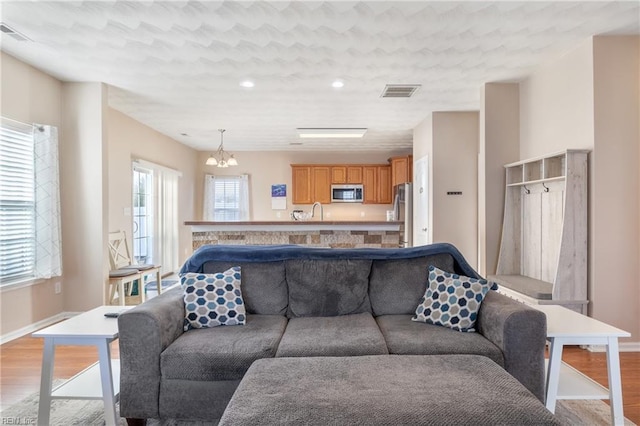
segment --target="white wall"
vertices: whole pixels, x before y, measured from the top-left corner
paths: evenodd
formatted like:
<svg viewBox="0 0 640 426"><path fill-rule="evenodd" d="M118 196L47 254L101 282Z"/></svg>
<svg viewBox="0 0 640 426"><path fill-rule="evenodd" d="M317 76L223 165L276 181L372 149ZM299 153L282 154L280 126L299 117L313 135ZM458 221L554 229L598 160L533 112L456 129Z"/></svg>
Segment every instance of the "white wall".
<svg viewBox="0 0 640 426"><path fill-rule="evenodd" d="M268 221L290 220L290 211L295 208L310 211L311 205L292 205L292 177L291 164L388 164L388 158L395 155L407 154L407 152L371 153L337 152L294 152L290 151L272 152L242 152L233 152L240 165L223 169L212 166L206 166L205 163L210 153L206 152L200 152L197 162L196 189L195 195L196 201L196 208L194 220L202 220L203 184L205 174L224 175L233 175L246 174L250 175L251 207L251 220ZM386 220L386 210L391 209L392 205L372 204L324 204L325 220ZM280 211L271 209L271 184L287 184L287 211Z"/></svg>
<svg viewBox="0 0 640 426"><path fill-rule="evenodd" d="M62 86L61 82L3 52L0 52L0 114L5 117L27 123L33 122L52 125L60 129L62 121L61 108ZM18 288L0 290L0 336L63 312L64 302L64 294L54 294L54 283L62 282L63 277L46 280L39 280L35 285ZM60 145L64 145L64 133L60 131Z"/></svg>
<svg viewBox="0 0 640 426"><path fill-rule="evenodd" d="M413 148L414 156L414 161L428 155L428 174L427 178L428 204L428 212L420 211L419 206L414 202L414 217L417 217L418 215L427 216L428 241L433 241L433 198L433 181L432 177L433 173L433 114L429 114L425 119L414 128L413 133L413 140L414 144Z"/></svg>
<svg viewBox="0 0 640 426"><path fill-rule="evenodd" d="M429 179L430 209L429 216L433 242L448 242L456 246L473 267L477 267L477 199L478 189L477 178L478 174L477 161L479 123L479 114L475 112L434 112L414 129L414 159L429 154ZM448 191L462 192L462 195L447 195ZM413 214L425 214L415 210Z"/></svg>
<svg viewBox="0 0 640 426"><path fill-rule="evenodd" d="M640 341L640 322L628 320L637 317L636 313L640 310L638 231L639 224L638 147L640 143L638 124L640 97L638 64L640 53L638 37L596 37L558 60L540 67L526 80L521 83L521 136L520 150L522 159L570 148L591 148L589 192L589 313L594 317L631 332L631 341Z"/></svg>

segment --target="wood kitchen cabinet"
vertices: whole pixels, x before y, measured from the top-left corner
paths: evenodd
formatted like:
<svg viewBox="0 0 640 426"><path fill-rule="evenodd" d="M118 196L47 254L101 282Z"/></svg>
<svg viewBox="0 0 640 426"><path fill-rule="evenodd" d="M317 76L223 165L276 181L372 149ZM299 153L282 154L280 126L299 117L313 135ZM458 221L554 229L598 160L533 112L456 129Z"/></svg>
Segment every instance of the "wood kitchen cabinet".
<svg viewBox="0 0 640 426"><path fill-rule="evenodd" d="M364 194L364 203L371 204L392 204L391 187L391 166L383 166L373 165L371 166L362 166Z"/></svg>
<svg viewBox="0 0 640 426"><path fill-rule="evenodd" d="M392 167L387 165L356 165L292 164L292 204L310 204L316 202L325 203L331 203L331 184L363 184L364 190L364 203L375 204L388 204L392 203L391 171Z"/></svg>
<svg viewBox="0 0 640 426"><path fill-rule="evenodd" d="M413 155L408 155L406 156L391 157L389 160L391 167L391 186L393 187L399 184L408 182L412 182L413 166Z"/></svg>
<svg viewBox="0 0 640 426"><path fill-rule="evenodd" d="M350 184L362 184L363 182L363 167L361 166L347 166L347 183Z"/></svg>
<svg viewBox="0 0 640 426"><path fill-rule="evenodd" d="M391 204L393 201L392 187L391 180L391 166L378 166L378 203L383 204Z"/></svg>
<svg viewBox="0 0 640 426"><path fill-rule="evenodd" d="M292 204L311 204L315 202L326 203L331 203L330 191L331 181L331 167L319 165L318 166L310 165L292 165Z"/></svg>
<svg viewBox="0 0 640 426"><path fill-rule="evenodd" d="M331 183L334 184L342 184L346 183L347 177L346 166L332 166L331 169Z"/></svg>
<svg viewBox="0 0 640 426"><path fill-rule="evenodd" d="M311 204L312 193L311 176L311 167L307 166L300 166L292 165L292 204Z"/></svg>
<svg viewBox="0 0 640 426"><path fill-rule="evenodd" d="M373 204L378 202L378 166L365 166L361 169L363 170L363 202L367 204Z"/></svg>
<svg viewBox="0 0 640 426"><path fill-rule="evenodd" d="M363 184L363 166L338 165L340 166L331 166L331 184Z"/></svg>
<svg viewBox="0 0 640 426"><path fill-rule="evenodd" d="M312 177L311 180L312 196L311 203L318 202L325 204L331 202L331 168L327 166L316 166L311 168L311 173Z"/></svg>

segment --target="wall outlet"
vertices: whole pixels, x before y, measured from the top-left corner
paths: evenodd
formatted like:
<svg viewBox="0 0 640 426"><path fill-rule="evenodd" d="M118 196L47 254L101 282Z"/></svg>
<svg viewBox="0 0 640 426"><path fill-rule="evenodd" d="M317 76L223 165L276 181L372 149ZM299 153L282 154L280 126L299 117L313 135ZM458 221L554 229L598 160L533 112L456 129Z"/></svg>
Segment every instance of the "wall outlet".
<svg viewBox="0 0 640 426"><path fill-rule="evenodd" d="M328 218L332 217L331 216L331 212L328 212L324 215Z"/></svg>
<svg viewBox="0 0 640 426"><path fill-rule="evenodd" d="M360 217L365 217L365 212L363 211L360 212Z"/></svg>
<svg viewBox="0 0 640 426"><path fill-rule="evenodd" d="M54 290L55 294L60 294L62 291L62 287L60 282L56 282L54 285Z"/></svg>
<svg viewBox="0 0 640 426"><path fill-rule="evenodd" d="M276 217L279 218L281 218L281 212L279 211L276 212Z"/></svg>
<svg viewBox="0 0 640 426"><path fill-rule="evenodd" d="M123 210L124 217L125 216L131 216L131 208L129 207L125 207Z"/></svg>

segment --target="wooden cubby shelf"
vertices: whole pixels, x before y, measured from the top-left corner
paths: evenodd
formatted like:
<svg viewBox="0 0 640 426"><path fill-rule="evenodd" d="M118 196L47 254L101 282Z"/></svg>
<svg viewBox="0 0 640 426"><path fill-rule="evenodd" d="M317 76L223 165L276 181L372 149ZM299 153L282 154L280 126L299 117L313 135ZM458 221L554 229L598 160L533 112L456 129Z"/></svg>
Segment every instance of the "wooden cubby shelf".
<svg viewBox="0 0 640 426"><path fill-rule="evenodd" d="M504 294L530 304L558 304L582 313L586 313L587 298L587 180L588 150L567 150L563 152L521 161L505 165L506 173L505 201L501 244L496 274L487 278L498 283Z"/></svg>

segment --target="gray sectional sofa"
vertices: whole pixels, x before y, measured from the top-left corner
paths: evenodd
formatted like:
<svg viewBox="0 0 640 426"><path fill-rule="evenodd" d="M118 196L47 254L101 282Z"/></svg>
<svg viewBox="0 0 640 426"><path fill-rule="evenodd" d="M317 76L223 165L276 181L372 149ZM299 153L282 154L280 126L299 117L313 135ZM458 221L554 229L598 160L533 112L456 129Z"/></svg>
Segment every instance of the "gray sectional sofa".
<svg viewBox="0 0 640 426"><path fill-rule="evenodd" d="M206 246L199 249L183 266L181 273L191 272L214 273L236 265L241 267L242 295L246 312L246 325L222 326L184 331L185 308L182 289L174 289L125 312L118 318L121 367L120 415L131 419L164 418L213 420L220 417L243 376L255 360L276 357L427 355L473 354L485 356L506 370L539 399L543 401L546 322L544 314L493 291L488 292L481 304L476 323L476 332L460 332L442 326L410 321L427 287L427 268L432 265L449 272L479 278L459 252L449 244L434 245L403 249L323 249L293 246Z"/></svg>

